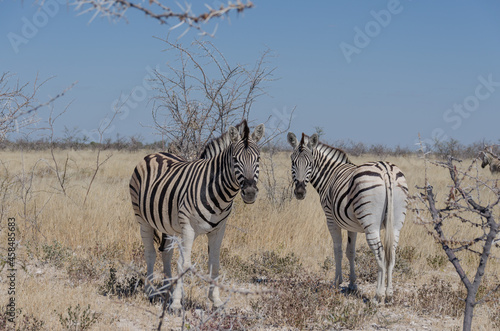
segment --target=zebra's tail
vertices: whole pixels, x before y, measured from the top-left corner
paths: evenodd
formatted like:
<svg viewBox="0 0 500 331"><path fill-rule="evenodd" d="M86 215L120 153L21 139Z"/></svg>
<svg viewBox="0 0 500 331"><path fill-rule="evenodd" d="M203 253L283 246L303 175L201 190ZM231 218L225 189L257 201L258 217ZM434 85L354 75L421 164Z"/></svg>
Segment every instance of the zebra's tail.
<svg viewBox="0 0 500 331"><path fill-rule="evenodd" d="M394 235L393 218L394 220L394 183L392 171L388 170L386 176L384 176L386 181L387 210L386 211L385 226L384 245L386 267L388 268L391 260L392 261L393 257Z"/></svg>

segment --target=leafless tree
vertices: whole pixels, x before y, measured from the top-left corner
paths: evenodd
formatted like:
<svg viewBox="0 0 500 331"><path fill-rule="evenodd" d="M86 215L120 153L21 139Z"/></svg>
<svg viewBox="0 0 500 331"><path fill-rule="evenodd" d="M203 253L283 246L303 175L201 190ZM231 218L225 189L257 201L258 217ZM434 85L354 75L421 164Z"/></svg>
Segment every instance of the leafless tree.
<svg viewBox="0 0 500 331"><path fill-rule="evenodd" d="M450 156L447 161L431 162L437 166L444 167L449 171L451 180L449 192L443 206L439 206L433 187L425 177L426 187L419 188L422 192L412 199L419 204L415 209L420 224L424 225L429 232L441 246L455 269L466 289L465 308L463 326L463 330L471 330L474 309L476 305L483 303L493 292L499 289L500 283L481 298L477 298L478 290L485 273L487 263L490 258L499 258L491 255L493 246L499 246L500 239L496 238L499 231L500 222L497 215L494 215L493 210L500 202L500 192L495 181L494 185L479 178L478 174L473 174L474 167L476 160L464 171L458 169L452 161L458 161ZM469 279L459 255L467 252L473 253L480 258L474 275ZM450 234L448 225L455 222L461 227L470 227L465 238L461 237L456 233ZM432 215L429 221L424 214L425 209ZM489 196L490 201L486 203L481 201L487 199L486 195Z"/></svg>
<svg viewBox="0 0 500 331"><path fill-rule="evenodd" d="M0 141L5 139L6 135L14 131L18 131L24 127L31 125L38 121L37 112L42 108L51 104L57 99L61 97L77 83L74 83L62 92L44 102L39 102L37 96L39 90L47 81L40 81L37 75L33 83L28 82L22 83L17 79L15 75L5 71L0 77Z"/></svg>
<svg viewBox="0 0 500 331"><path fill-rule="evenodd" d="M156 71L156 89L158 93L154 98L152 113L156 129L171 142L178 154L188 159L193 159L199 156L203 148L209 140L227 131L228 126L244 119L249 119L251 108L256 98L265 93L263 83L271 80L274 68L269 67L268 58L270 54L269 50L265 50L252 68L239 64L231 65L222 54L211 42L195 40L188 48L165 40L170 54L177 53L177 59L169 64L169 69L166 74Z"/></svg>
<svg viewBox="0 0 500 331"><path fill-rule="evenodd" d="M76 6L76 10L83 14L89 13L92 14L91 21L98 16L106 17L112 20L117 20L126 19L125 13L131 8L142 13L151 18L156 20L161 24L166 24L175 22L171 29L173 29L185 26L186 28L180 37L193 28L198 31L203 35L207 34L214 35L217 25L212 33L205 32L205 28L202 24L206 24L215 19L222 19L228 16L230 12L236 12L240 13L245 10L253 7L251 0L244 3L238 0L234 3L230 1L226 3L219 2L218 8L213 8L205 2L204 7L198 15L194 13L193 4L185 2L182 6L180 2L172 2L169 4L164 0L75 0L73 4ZM172 8L173 5L179 8Z"/></svg>

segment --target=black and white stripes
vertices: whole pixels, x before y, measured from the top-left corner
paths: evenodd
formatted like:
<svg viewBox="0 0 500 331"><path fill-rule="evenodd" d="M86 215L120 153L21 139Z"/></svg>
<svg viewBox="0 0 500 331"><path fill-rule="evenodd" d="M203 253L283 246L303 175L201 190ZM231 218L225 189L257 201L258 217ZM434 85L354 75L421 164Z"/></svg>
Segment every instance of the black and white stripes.
<svg viewBox="0 0 500 331"><path fill-rule="evenodd" d="M399 168L389 162L370 162L357 166L350 162L346 154L342 151L319 142L316 133L310 137L303 134L300 143L293 133L288 133L288 142L294 149L291 156L293 180L295 184L295 196L299 199L304 199L306 194L306 187L309 181L319 194L322 206L327 219L327 224L333 240L336 265L336 271L335 282L337 286L342 282L341 264L342 256L342 243L341 228L348 231L348 241L346 254L350 263L350 288L354 290L356 278L354 270L356 232L364 232L368 244L376 257L379 269L377 279L377 299L381 300L385 294L388 298L392 296L392 271L395 261L395 251L399 238L399 234L404 222L406 211L408 189L404 175ZM385 237L381 239L381 231L385 227Z"/></svg>
<svg viewBox="0 0 500 331"><path fill-rule="evenodd" d="M258 190L257 185L259 170L259 150L257 144L264 134L264 124L258 125L251 135L246 120L236 127L230 127L227 133L208 144L203 154L204 158L194 161L187 161L180 157L169 153L159 153L148 155L136 166L130 182L130 192L134 211L141 228L141 236L144 244L148 279L152 279L153 269L156 254L153 241L157 233L164 234L161 248L168 247L162 254L166 278L171 278L171 264L172 252L167 235L176 235L180 237L183 253L179 262L183 269L188 268L191 264L191 250L194 239L201 234L207 234L209 249L209 269L213 278L218 277L220 248L227 219L230 214L234 198L240 190L244 203L255 203ZM176 309L181 307L181 283L175 288L171 308ZM216 307L223 303L219 297L218 288L210 288L209 297ZM146 291L151 295L151 288L148 284Z"/></svg>
<svg viewBox="0 0 500 331"><path fill-rule="evenodd" d="M486 148L485 150L480 152L480 158L482 161L481 167L484 168L488 165L489 165L491 174L500 173L500 161L498 157L492 153L492 150L490 146L490 148Z"/></svg>

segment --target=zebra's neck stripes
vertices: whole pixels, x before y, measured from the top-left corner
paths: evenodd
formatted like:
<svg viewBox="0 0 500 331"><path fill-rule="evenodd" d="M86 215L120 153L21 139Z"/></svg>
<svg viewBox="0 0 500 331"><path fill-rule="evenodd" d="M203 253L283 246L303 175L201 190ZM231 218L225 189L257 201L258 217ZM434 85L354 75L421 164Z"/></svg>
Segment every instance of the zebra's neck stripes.
<svg viewBox="0 0 500 331"><path fill-rule="evenodd" d="M312 168L311 183L316 190L320 193L325 191L327 189L332 177L336 175L337 171L343 167L347 169L355 166L349 159L346 153L341 150L319 142L318 145L312 150L313 162Z"/></svg>

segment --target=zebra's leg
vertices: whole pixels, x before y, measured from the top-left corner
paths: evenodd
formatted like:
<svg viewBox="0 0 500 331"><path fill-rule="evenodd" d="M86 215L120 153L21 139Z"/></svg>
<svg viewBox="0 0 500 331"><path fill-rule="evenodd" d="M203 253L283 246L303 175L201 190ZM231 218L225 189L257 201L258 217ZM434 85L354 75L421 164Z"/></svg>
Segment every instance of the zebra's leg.
<svg viewBox="0 0 500 331"><path fill-rule="evenodd" d="M349 261L350 265L350 277L349 290L353 291L357 290L356 280L355 267L355 248L356 244L357 234L356 232L350 232L349 230L348 235L348 240L346 252L346 255Z"/></svg>
<svg viewBox="0 0 500 331"><path fill-rule="evenodd" d="M391 257L390 261L387 261L387 280L386 297L386 301L391 301L393 294L393 285L392 278L393 270L395 265L396 257L396 249L398 245L400 232L403 225L405 215L399 212L399 215L395 214L394 227L393 234L394 232L394 242L392 248Z"/></svg>
<svg viewBox="0 0 500 331"><path fill-rule="evenodd" d="M379 302L383 300L385 292L386 276L386 271L385 254L381 240L380 235L380 230L375 227L375 225L371 225L366 230L366 240L370 248L374 254L377 262L378 267L377 282L377 287L375 299Z"/></svg>
<svg viewBox="0 0 500 331"><path fill-rule="evenodd" d="M221 245L225 230L225 221L220 228L207 234L208 238L208 254L209 252L208 268L212 279L217 279L219 275L220 263L220 251ZM208 297L213 303L216 308L223 305L219 292L219 287L211 285L209 291Z"/></svg>
<svg viewBox="0 0 500 331"><path fill-rule="evenodd" d="M163 288L168 291L167 296L167 300L171 296L172 290L170 285L172 280L171 263L172 258L173 254L172 240L170 236L164 235L162 242L160 247L163 264L163 271L164 275Z"/></svg>
<svg viewBox="0 0 500 331"><path fill-rule="evenodd" d="M335 287L339 288L340 284L343 282L342 275L342 255L343 257L342 248L342 237L341 228L336 224L334 220L328 218L327 223L330 233L332 237L334 249L334 255L336 268L335 271L335 279L334 281Z"/></svg>
<svg viewBox="0 0 500 331"><path fill-rule="evenodd" d="M181 302L183 291L183 274L187 269L191 267L191 252L193 243L195 236L194 230L189 226L185 226L182 231L181 242L179 246L178 273L177 283L174 291L172 297L172 302L170 308L174 310L178 310L182 308Z"/></svg>
<svg viewBox="0 0 500 331"><path fill-rule="evenodd" d="M392 251L391 258L389 262L388 260L387 273L387 285L385 295L385 300L388 301L392 300L393 292L392 275L395 264L396 248L398 243L395 241L393 246L391 247Z"/></svg>
<svg viewBox="0 0 500 331"><path fill-rule="evenodd" d="M151 301L154 293L154 289L152 285L153 277L153 273L156 256L156 252L154 246L154 230L155 229L141 219L137 221L139 221L140 225L140 232L144 247L144 254L147 266L147 270L145 286L145 292L148 296Z"/></svg>

